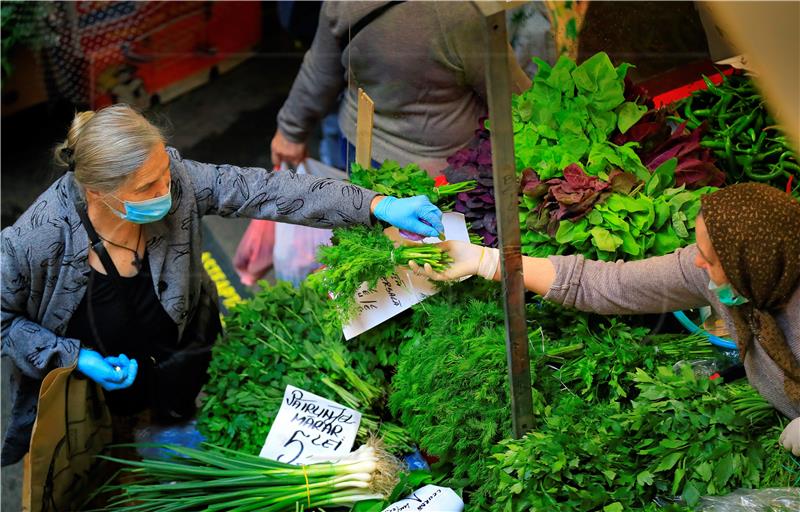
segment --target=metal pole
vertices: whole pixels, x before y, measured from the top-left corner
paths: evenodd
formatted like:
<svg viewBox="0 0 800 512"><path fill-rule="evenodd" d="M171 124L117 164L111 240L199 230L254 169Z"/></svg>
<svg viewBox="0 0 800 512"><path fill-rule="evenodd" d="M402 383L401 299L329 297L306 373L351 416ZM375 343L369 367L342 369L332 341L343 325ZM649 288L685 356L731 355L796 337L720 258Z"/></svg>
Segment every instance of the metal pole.
<svg viewBox="0 0 800 512"><path fill-rule="evenodd" d="M520 438L533 427L532 389L525 310L518 210L518 185L515 168L511 106L511 83L505 15L504 10L485 17L488 41L486 58L487 88L492 151L493 176L499 239L501 247L501 265L504 299L507 356L511 391L513 437Z"/></svg>

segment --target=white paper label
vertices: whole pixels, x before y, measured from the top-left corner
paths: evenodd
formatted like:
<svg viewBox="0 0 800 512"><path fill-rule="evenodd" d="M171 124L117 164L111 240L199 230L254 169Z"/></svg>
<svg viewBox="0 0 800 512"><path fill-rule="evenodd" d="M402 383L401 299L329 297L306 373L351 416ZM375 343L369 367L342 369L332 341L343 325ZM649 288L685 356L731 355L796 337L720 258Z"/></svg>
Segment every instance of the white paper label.
<svg viewBox="0 0 800 512"><path fill-rule="evenodd" d="M414 274L409 268L398 268L396 273L389 277L379 280L374 289L369 289L365 283L357 290L356 297L358 312L348 324L343 326L343 331L346 339L350 339L382 323L437 292L436 288L427 277ZM447 240L457 240L469 242L469 236L463 214L450 212L443 214L442 220L445 230L445 236ZM436 243L441 241L436 238L430 237L422 240L426 243Z"/></svg>
<svg viewBox="0 0 800 512"><path fill-rule="evenodd" d="M352 449L361 418L361 413L291 385L287 385L281 406L260 453L261 457L295 465L332 460L348 454Z"/></svg>
<svg viewBox="0 0 800 512"><path fill-rule="evenodd" d="M385 508L382 512L412 512L416 511L439 512L462 512L464 508L464 504L460 497L450 488L439 487L434 485L428 485L418 490L407 497Z"/></svg>

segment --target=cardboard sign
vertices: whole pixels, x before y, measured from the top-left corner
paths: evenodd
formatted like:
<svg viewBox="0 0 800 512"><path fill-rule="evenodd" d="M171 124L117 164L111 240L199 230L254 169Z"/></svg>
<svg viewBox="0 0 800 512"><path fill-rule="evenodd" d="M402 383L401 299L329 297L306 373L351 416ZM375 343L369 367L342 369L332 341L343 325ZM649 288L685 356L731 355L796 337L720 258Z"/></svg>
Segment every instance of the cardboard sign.
<svg viewBox="0 0 800 512"><path fill-rule="evenodd" d="M334 460L351 452L360 423L361 413L294 386L287 385L281 406L260 453L262 457L286 463L298 465L329 460Z"/></svg>
<svg viewBox="0 0 800 512"><path fill-rule="evenodd" d="M385 508L382 512L415 512L419 511L436 512L462 512L464 508L464 504L460 497L451 489L432 485L428 485L416 491L407 497Z"/></svg>
<svg viewBox="0 0 800 512"><path fill-rule="evenodd" d="M414 274L409 268L398 268L397 273L387 278L380 279L374 289L369 289L365 283L357 290L356 297L358 312L350 322L342 327L346 339L350 339L382 323L437 292L436 288L427 277ZM442 218L446 240L457 240L469 242L469 236L463 214L457 213L445 213ZM438 243L439 239L430 237L422 241L426 243Z"/></svg>

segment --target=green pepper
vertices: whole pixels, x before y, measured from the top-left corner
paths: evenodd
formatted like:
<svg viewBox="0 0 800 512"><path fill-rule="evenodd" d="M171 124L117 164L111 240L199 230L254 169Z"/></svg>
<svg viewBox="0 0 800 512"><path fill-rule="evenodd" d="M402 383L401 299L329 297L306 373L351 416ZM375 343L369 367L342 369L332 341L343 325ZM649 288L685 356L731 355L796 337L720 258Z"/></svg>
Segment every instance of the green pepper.
<svg viewBox="0 0 800 512"><path fill-rule="evenodd" d="M700 141L700 146L704 148L715 149L725 149L726 146L724 141L709 139L705 139Z"/></svg>
<svg viewBox="0 0 800 512"><path fill-rule="evenodd" d="M731 137L735 137L741 133L750 125L757 114L759 113L758 110L753 110L750 114L744 117L740 117L729 129L729 134Z"/></svg>
<svg viewBox="0 0 800 512"><path fill-rule="evenodd" d="M690 96L684 108L684 114L686 119L699 126L701 123L694 115L692 111L692 103L694 97Z"/></svg>
<svg viewBox="0 0 800 512"><path fill-rule="evenodd" d="M800 166L796 163L788 161L784 161L782 164L783 168L792 170L796 173L800 173Z"/></svg>
<svg viewBox="0 0 800 512"><path fill-rule="evenodd" d="M732 99L732 95L726 94L722 96L721 100L716 103L712 109L712 114L717 115L727 112L728 106Z"/></svg>
<svg viewBox="0 0 800 512"><path fill-rule="evenodd" d="M732 150L732 145L731 138L727 137L725 140L725 154L728 164L730 172L736 169L736 165L734 156Z"/></svg>
<svg viewBox="0 0 800 512"><path fill-rule="evenodd" d="M708 91L716 95L721 96L723 93L718 86L717 86L707 77L703 75L702 78L705 83L707 87Z"/></svg>
<svg viewBox="0 0 800 512"><path fill-rule="evenodd" d="M781 146L775 146L757 155L757 161L763 161L769 158L785 151L785 148Z"/></svg>
<svg viewBox="0 0 800 512"><path fill-rule="evenodd" d="M768 181L777 177L784 173L784 169L782 165L774 164L768 164L769 172L760 172L750 167L746 167L744 170L747 177L753 180L758 181Z"/></svg>

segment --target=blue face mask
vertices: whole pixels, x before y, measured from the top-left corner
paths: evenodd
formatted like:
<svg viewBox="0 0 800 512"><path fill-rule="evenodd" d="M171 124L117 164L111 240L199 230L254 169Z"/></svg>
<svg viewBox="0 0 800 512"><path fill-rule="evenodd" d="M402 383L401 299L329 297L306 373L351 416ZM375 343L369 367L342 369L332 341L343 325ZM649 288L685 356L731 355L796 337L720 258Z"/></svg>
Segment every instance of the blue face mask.
<svg viewBox="0 0 800 512"><path fill-rule="evenodd" d="M119 211L109 205L109 208L119 217L124 220L138 224L144 224L158 221L165 217L169 211L172 205L171 196L171 187L166 194L152 199L141 201L121 201L125 208L125 213Z"/></svg>
<svg viewBox="0 0 800 512"><path fill-rule="evenodd" d="M749 301L745 298L737 295L730 283L726 283L722 285L716 285L713 281L709 281L708 289L714 292L720 302L724 305L733 307L741 305Z"/></svg>

